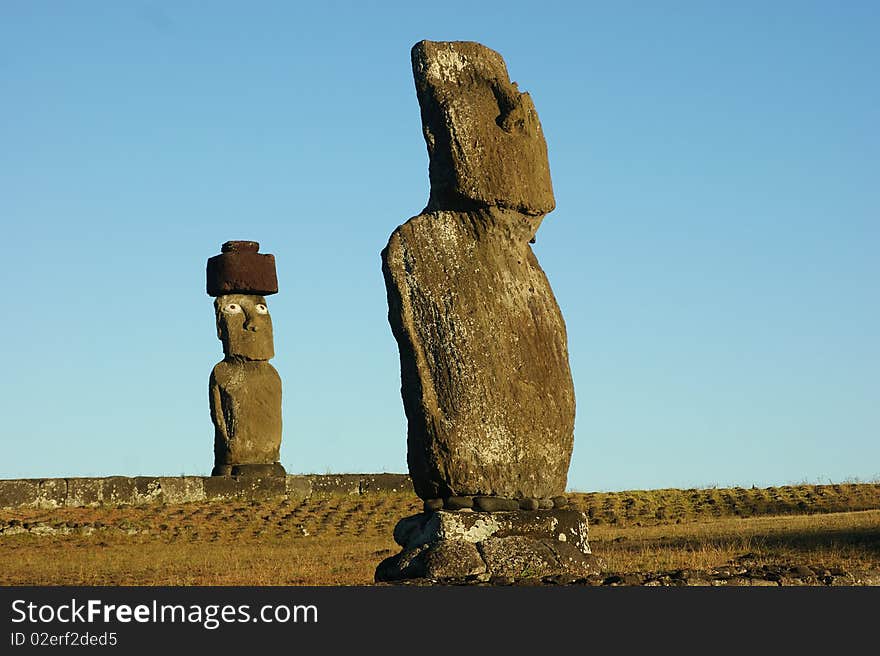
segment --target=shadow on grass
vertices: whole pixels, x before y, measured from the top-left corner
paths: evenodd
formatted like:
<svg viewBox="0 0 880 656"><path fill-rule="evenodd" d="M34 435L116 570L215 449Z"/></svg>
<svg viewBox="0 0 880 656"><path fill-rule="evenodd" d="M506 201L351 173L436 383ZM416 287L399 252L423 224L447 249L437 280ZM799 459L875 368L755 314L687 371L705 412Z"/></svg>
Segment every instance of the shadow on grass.
<svg viewBox="0 0 880 656"><path fill-rule="evenodd" d="M618 552L637 552L649 547L686 551L704 550L708 545L718 549L740 549L747 544L750 551L759 550L766 554L804 555L845 551L852 555L857 554L869 559L880 559L880 527L828 528L819 527L766 534L736 534L698 537L620 538L609 540L590 540L594 552L599 553L609 547Z"/></svg>

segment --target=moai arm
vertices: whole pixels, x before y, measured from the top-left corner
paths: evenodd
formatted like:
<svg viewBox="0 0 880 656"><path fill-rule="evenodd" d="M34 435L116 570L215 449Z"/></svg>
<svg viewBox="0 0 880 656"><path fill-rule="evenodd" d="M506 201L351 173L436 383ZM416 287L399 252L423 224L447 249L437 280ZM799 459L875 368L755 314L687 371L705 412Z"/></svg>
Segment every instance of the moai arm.
<svg viewBox="0 0 880 656"><path fill-rule="evenodd" d="M217 382L214 371L212 371L209 383L209 401L212 421L215 427L215 439L221 438L225 444L229 442L229 437L225 420L225 413L223 412L222 401L219 385Z"/></svg>

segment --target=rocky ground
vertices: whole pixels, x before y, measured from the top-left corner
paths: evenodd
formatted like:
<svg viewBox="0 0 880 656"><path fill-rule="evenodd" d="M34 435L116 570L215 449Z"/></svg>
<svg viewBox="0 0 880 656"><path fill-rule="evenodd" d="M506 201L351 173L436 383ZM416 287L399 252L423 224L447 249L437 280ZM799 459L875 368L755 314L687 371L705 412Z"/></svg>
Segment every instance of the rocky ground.
<svg viewBox="0 0 880 656"><path fill-rule="evenodd" d="M841 568L826 569L821 566L799 565L791 566L749 565L745 559L743 562L702 571L696 570L679 570L660 572L603 573L583 578L556 576L541 579L529 578L515 580L503 577L494 577L488 581L471 580L449 580L442 582L447 585L520 586L578 585L587 586L646 586L650 587L747 586L779 587L786 586L880 586L880 569L847 571ZM394 584L413 585L437 585L438 581L418 579Z"/></svg>

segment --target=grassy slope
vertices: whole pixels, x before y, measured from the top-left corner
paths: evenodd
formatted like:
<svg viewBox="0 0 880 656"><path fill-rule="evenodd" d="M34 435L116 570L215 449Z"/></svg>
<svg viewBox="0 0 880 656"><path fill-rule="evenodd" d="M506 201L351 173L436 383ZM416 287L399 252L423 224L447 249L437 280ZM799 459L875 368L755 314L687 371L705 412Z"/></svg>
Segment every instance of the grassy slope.
<svg viewBox="0 0 880 656"><path fill-rule="evenodd" d="M377 562L399 550L390 536L396 520L419 511L422 504L410 494L373 493L360 496L317 496L306 500L280 499L266 501L92 508L30 509L0 511L0 585L130 585L369 585ZM592 548L613 572L716 567L744 557L759 563L811 564L831 568L880 568L880 483L816 486L808 485L773 488L665 490L570 494L571 503L590 515Z"/></svg>

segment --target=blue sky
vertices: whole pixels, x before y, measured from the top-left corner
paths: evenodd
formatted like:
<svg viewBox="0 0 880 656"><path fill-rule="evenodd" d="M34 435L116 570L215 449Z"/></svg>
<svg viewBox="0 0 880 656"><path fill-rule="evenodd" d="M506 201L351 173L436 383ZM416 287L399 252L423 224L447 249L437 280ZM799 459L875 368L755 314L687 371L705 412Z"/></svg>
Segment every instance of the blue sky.
<svg viewBox="0 0 880 656"><path fill-rule="evenodd" d="M379 254L394 228L422 210L428 195L427 160L409 61L410 47L419 40L477 40L504 55L513 80L532 94L547 138L557 208L543 223L534 246L565 316L578 408L569 489L589 491L720 485L758 486L880 478L880 257L880 132L877 128L880 4L869 2L546 2L342 3L248 2L4 2L0 6L0 218L4 242L0 272L8 294L0 334L4 367L0 383L0 477L209 474L213 461L206 381L222 352L204 282L205 261L228 239L252 239L277 258L280 293L268 299L275 327L276 366L284 383L282 464L292 473L406 471L405 420L400 400L397 349L388 325Z"/></svg>

